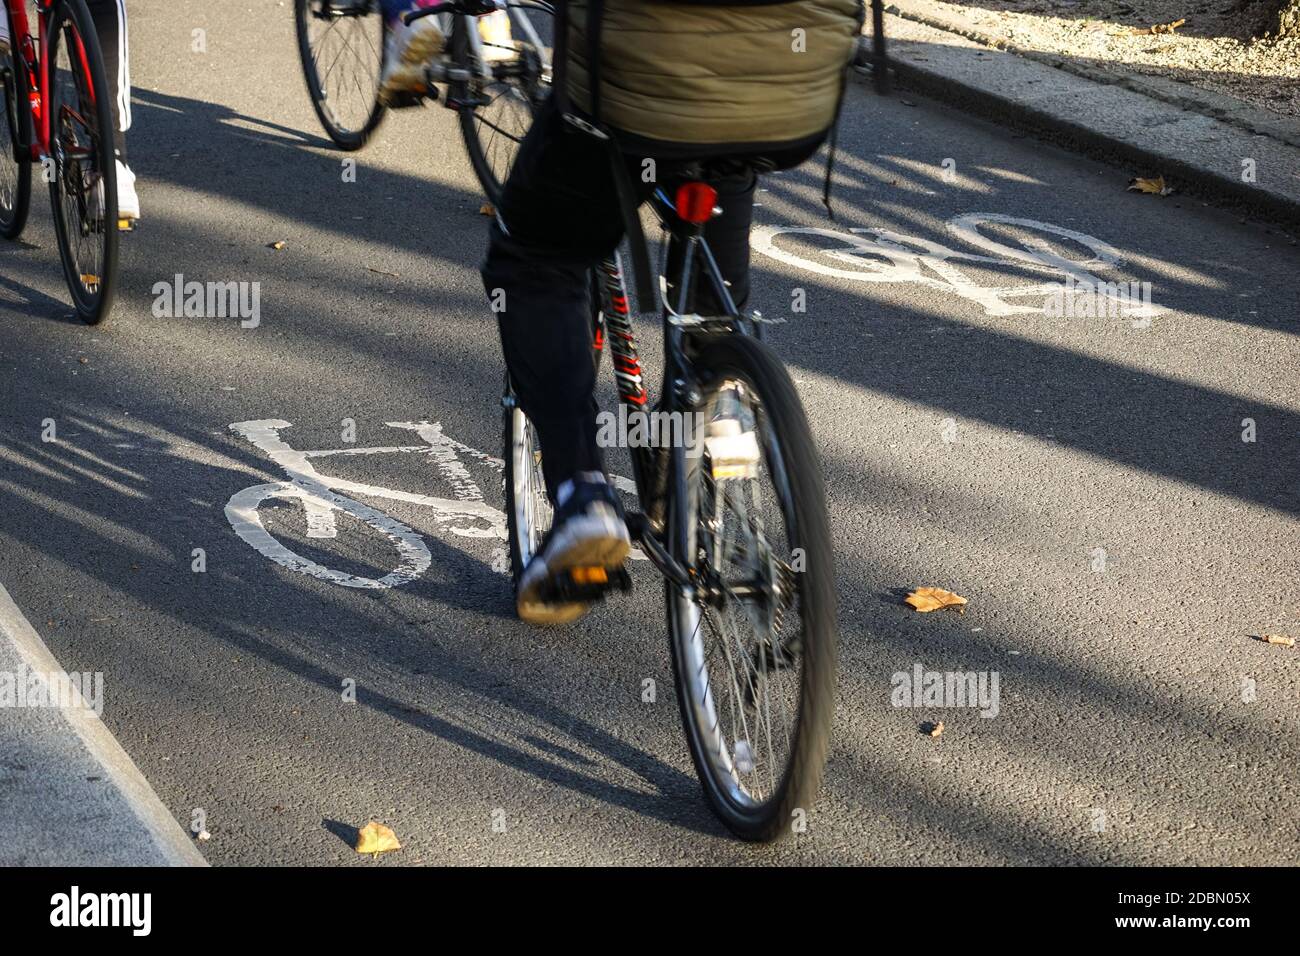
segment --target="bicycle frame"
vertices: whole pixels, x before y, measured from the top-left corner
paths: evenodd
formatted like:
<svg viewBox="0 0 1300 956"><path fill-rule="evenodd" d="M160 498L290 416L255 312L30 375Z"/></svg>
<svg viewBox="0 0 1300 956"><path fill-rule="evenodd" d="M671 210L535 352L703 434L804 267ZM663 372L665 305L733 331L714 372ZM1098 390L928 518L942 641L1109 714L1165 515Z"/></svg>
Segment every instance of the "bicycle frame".
<svg viewBox="0 0 1300 956"><path fill-rule="evenodd" d="M749 335L754 318L740 313L703 234L704 224L687 222L679 216L675 204L661 188L652 195L652 207L669 235L669 242L682 248L682 267L676 287L676 306L666 303L662 313L665 363L659 412L690 411L700 398L689 353L690 340L694 335L728 333ZM671 481L674 500L685 501L688 492L686 450L679 442L671 448L666 469L656 469L655 451L646 447L632 448L633 477L644 513L629 516L629 527L659 571L685 589L693 586L684 549L689 537L689 516L684 508L675 509L673 525L665 529L651 514L668 493L667 482ZM631 320L627 287L618 251L602 262L598 270L605 335L598 327L595 348L608 340L620 401L631 411L643 411L649 402ZM722 308L722 315L705 317L687 312L693 285L697 280L696 258L702 261L704 277ZM666 542L659 540L666 530Z"/></svg>
<svg viewBox="0 0 1300 956"><path fill-rule="evenodd" d="M52 119L47 108L48 94L52 83L48 53L49 43L49 20L60 0L38 0L37 14L39 33L33 36L24 0L5 0L11 28L10 41L16 52L15 60L26 73L18 87L19 91L26 91L29 97L29 109L23 111L16 102L13 107L21 115L12 115L8 118L17 138L17 149L28 154L14 157L40 162L51 154ZM88 58L78 36L77 50L82 70L88 75L90 71ZM93 84L88 84L87 93L94 97ZM21 117L30 117L30 124L19 121Z"/></svg>

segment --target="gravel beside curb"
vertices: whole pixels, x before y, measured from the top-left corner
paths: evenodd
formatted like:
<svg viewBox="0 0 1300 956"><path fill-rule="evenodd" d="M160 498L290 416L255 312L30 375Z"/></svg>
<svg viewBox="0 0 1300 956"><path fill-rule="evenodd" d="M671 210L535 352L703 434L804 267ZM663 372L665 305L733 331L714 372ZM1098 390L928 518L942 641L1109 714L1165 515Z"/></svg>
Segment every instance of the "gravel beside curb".
<svg viewBox="0 0 1300 956"><path fill-rule="evenodd" d="M1159 76L1146 75L1129 71L1113 72L1065 55L1025 48L1003 37L988 33L959 11L918 0L904 0L886 5L886 10L892 15L964 37L986 47L1006 51L1077 75L1100 84L1116 85L1181 108L1206 115L1254 134L1266 135L1300 148L1300 121L1253 105L1237 98Z"/></svg>

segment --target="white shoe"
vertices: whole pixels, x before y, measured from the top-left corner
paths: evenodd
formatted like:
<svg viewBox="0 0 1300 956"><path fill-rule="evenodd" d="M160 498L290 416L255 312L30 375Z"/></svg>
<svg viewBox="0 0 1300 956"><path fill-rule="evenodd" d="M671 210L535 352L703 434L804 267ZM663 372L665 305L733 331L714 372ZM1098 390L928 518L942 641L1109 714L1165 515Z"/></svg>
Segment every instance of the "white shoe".
<svg viewBox="0 0 1300 956"><path fill-rule="evenodd" d="M483 44L484 59L490 62L514 59L516 52L515 45L512 37L510 17L505 10L500 10L478 18L478 28Z"/></svg>
<svg viewBox="0 0 1300 956"><path fill-rule="evenodd" d="M380 95L383 100L403 92L422 93L427 90L425 67L445 49L445 37L435 15L417 20L409 26L399 19L387 29L385 64L381 76Z"/></svg>
<svg viewBox="0 0 1300 956"><path fill-rule="evenodd" d="M116 160L118 211L119 219L138 220L141 216L139 198L135 188L135 174L120 160Z"/></svg>
<svg viewBox="0 0 1300 956"><path fill-rule="evenodd" d="M553 578L571 575L573 582L583 585L607 585L612 572L617 572L630 552L630 538L617 493L608 485L603 474L575 476L580 480L566 482L557 489L557 505L553 524L538 552L529 562L518 582L516 598L517 614L526 622L538 624L562 624L578 619L590 609L592 598L571 593L567 598L547 587Z"/></svg>

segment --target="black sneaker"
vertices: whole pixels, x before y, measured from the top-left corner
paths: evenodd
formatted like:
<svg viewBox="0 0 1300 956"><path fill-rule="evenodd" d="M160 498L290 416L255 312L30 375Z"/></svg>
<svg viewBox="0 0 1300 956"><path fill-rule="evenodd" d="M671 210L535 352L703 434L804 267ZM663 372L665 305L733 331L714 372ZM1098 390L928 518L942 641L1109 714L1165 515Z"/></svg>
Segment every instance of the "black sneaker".
<svg viewBox="0 0 1300 956"><path fill-rule="evenodd" d="M553 523L540 548L522 574L517 587L517 612L522 620L540 624L562 624L578 619L590 609L591 601L548 598L549 584L560 574L572 573L575 580L603 585L613 571L620 569L631 548L625 517L617 492L612 485L599 481L576 481L568 498L555 512Z"/></svg>

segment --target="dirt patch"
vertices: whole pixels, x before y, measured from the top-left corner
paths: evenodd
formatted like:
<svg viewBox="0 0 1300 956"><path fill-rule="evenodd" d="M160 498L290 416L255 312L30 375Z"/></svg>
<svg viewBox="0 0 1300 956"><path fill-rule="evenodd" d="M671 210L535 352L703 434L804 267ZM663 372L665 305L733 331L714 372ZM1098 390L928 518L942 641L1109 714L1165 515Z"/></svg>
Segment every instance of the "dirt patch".
<svg viewBox="0 0 1300 956"><path fill-rule="evenodd" d="M1018 48L1062 55L1110 72L1160 76L1233 97L1282 115L1300 118L1300 37L1260 37L1276 20L1278 0L1189 0L977 0L967 3L945 3L938 0L892 0L898 8L942 21L955 15L983 34L1008 42ZM1186 21L1173 31L1134 36L1131 30L1170 24L1180 19Z"/></svg>

